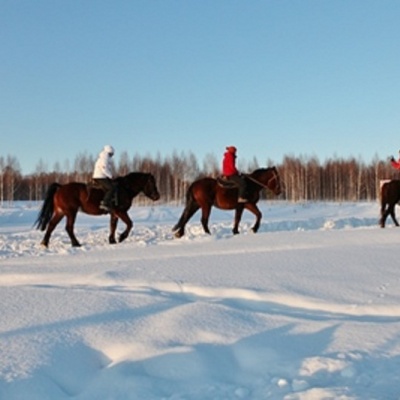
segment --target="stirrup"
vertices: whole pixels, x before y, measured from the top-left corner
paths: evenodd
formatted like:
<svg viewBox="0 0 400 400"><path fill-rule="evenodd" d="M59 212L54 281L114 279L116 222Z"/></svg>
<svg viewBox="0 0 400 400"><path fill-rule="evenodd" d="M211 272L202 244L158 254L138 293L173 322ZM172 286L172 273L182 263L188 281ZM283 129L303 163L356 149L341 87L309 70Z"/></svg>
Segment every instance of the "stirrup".
<svg viewBox="0 0 400 400"><path fill-rule="evenodd" d="M111 211L111 207L106 204L102 202L101 202L99 206L99 208L105 211L109 212Z"/></svg>

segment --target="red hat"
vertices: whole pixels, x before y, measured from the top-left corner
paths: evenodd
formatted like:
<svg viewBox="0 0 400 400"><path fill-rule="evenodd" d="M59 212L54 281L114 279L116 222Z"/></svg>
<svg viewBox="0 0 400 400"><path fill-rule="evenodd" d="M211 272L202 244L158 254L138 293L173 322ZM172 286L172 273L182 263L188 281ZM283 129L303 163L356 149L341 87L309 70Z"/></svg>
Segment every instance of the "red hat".
<svg viewBox="0 0 400 400"><path fill-rule="evenodd" d="M236 153L237 150L235 146L229 146L225 148L227 149L226 150L231 153Z"/></svg>

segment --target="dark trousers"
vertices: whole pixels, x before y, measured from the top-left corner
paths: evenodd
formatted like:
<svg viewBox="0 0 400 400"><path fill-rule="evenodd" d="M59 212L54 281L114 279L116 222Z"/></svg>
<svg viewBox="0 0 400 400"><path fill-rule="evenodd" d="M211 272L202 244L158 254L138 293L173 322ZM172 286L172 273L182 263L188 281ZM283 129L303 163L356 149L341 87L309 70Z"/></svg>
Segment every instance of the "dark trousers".
<svg viewBox="0 0 400 400"><path fill-rule="evenodd" d="M244 198L248 197L247 196L247 187L245 178L239 175L233 175L226 177L229 181L234 182L237 187L238 187L239 191L239 197Z"/></svg>
<svg viewBox="0 0 400 400"><path fill-rule="evenodd" d="M117 187L117 183L111 179L107 178L102 178L100 179L94 179L94 180L105 192L104 199L103 197L102 203L103 203L108 206L111 206L112 204L113 199L116 193Z"/></svg>

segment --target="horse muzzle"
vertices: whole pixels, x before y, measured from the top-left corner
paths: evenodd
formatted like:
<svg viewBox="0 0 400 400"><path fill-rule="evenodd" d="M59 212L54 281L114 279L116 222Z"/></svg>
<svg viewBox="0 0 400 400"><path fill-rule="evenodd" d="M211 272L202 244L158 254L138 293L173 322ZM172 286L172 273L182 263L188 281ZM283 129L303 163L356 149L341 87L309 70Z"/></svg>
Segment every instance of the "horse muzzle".
<svg viewBox="0 0 400 400"><path fill-rule="evenodd" d="M157 193L153 193L150 198L154 201L155 201L159 200L161 196L160 195L158 192Z"/></svg>

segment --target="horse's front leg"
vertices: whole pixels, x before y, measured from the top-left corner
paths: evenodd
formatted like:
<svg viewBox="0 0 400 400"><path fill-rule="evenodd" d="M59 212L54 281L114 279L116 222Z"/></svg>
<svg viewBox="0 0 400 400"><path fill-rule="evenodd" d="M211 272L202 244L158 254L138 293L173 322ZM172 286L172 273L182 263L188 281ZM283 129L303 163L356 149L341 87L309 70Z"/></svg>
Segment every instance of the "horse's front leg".
<svg viewBox="0 0 400 400"><path fill-rule="evenodd" d="M133 225L132 221L128 215L127 212L120 212L119 214L118 212L118 216L126 225L126 229L121 233L119 237L119 241L120 243L126 239L132 229Z"/></svg>
<svg viewBox="0 0 400 400"><path fill-rule="evenodd" d="M118 218L113 211L110 215L110 226L109 224L110 231L108 239L109 240L109 244L115 244L117 243L115 237L116 227L117 229Z"/></svg>
<svg viewBox="0 0 400 400"><path fill-rule="evenodd" d="M251 212L255 215L256 219L254 226L251 228L254 233L256 233L258 230L259 229L262 216L262 214L256 204L251 203L247 203L245 206L246 209Z"/></svg>
<svg viewBox="0 0 400 400"><path fill-rule="evenodd" d="M233 234L239 234L239 226L243 212L244 208L244 206L243 204L239 204L236 209L235 211L234 222L233 231L232 229Z"/></svg>

